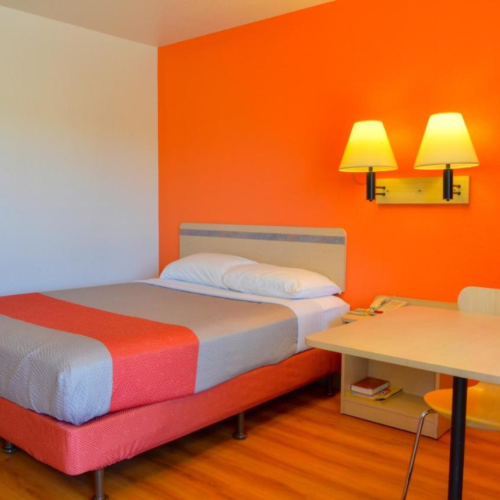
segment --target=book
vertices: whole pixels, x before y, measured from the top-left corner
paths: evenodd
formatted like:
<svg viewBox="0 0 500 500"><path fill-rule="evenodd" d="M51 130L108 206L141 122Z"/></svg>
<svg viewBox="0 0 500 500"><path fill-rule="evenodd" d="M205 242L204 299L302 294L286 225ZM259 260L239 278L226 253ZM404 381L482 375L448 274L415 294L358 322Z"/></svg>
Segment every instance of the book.
<svg viewBox="0 0 500 500"><path fill-rule="evenodd" d="M351 391L371 396L375 394L388 387L389 387L389 381L384 380L371 377L367 377L351 385Z"/></svg>
<svg viewBox="0 0 500 500"><path fill-rule="evenodd" d="M389 387L384 389L373 395L368 395L361 393L356 392L351 390L349 393L350 396L357 397L367 400L378 402L382 402L399 393L402 392L402 388L396 387Z"/></svg>

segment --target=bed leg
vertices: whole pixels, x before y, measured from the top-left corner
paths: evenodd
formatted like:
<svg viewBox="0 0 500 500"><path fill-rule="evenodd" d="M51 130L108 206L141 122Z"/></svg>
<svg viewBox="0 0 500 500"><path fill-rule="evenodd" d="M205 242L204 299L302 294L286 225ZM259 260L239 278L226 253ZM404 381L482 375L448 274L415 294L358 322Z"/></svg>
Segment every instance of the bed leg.
<svg viewBox="0 0 500 500"><path fill-rule="evenodd" d="M104 469L100 469L95 471L94 472L95 494L92 498L92 500L108 500L109 498L104 492Z"/></svg>
<svg viewBox="0 0 500 500"><path fill-rule="evenodd" d="M16 452L17 450L17 449L14 444L6 440L4 440L4 444L2 448L3 453L8 454L12 454Z"/></svg>
<svg viewBox="0 0 500 500"><path fill-rule="evenodd" d="M233 433L233 438L237 440L245 440L247 436L246 432L245 431L245 414L246 413L242 412L237 415L237 428L236 432Z"/></svg>
<svg viewBox="0 0 500 500"><path fill-rule="evenodd" d="M325 392L328 397L332 397L334 394L334 373L327 375L326 385L326 389Z"/></svg>

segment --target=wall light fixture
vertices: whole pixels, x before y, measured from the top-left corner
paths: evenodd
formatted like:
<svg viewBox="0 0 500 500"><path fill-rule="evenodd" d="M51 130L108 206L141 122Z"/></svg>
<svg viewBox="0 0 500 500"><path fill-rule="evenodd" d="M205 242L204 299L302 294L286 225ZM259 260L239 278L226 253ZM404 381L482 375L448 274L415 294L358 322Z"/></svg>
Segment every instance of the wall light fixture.
<svg viewBox="0 0 500 500"><path fill-rule="evenodd" d="M380 121L362 121L354 124L343 156L339 170L345 172L366 172L367 182L366 200L373 201L377 195L386 196L381 192L376 192L376 189L384 189L384 186L376 186L376 180L375 176L376 172L397 170L397 164L390 145L383 123Z"/></svg>
<svg viewBox="0 0 500 500"><path fill-rule="evenodd" d="M433 115L429 119L425 133L418 153L414 168L420 170L443 170L443 199L449 201L453 199L453 194L460 194L453 189L461 186L453 184L453 170L474 167L479 165L478 160L463 117L460 113L442 113Z"/></svg>

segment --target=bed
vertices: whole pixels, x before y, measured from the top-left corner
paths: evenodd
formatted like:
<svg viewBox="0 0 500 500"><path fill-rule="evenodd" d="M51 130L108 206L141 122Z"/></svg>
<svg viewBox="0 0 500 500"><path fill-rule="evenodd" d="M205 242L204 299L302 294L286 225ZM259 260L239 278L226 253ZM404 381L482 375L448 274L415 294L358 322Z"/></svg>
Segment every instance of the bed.
<svg viewBox="0 0 500 500"><path fill-rule="evenodd" d="M75 333L79 343L76 354L88 363L87 345L94 341L84 336L97 322L105 326L107 336L98 338L118 360L122 351L133 352L134 366L125 356L121 365L115 364L110 377L121 392L111 393L105 382L108 368L106 356L92 363L95 368L92 377L80 376L76 369L62 386L78 390L78 404L64 400L65 392L54 392L48 375L38 366L23 366L17 361L15 383L9 384L8 398L0 398L0 434L5 440L4 452L13 452L17 446L42 462L70 476L94 471L96 493L94 500L104 500L103 473L105 467L171 441L233 415L238 415L237 439L245 438L243 411L340 370L340 357L334 353L305 349L301 338L312 331L340 324L340 317L348 307L345 303L335 306L314 305L322 314L303 313L277 301L270 303L258 298L235 298L227 291L217 296L187 284L167 285L154 279L129 284L38 294L0 300L0 319L14 321L28 330L34 321L48 337L40 346L28 346L31 351L45 349L47 354L64 362L64 352L58 355L59 344L63 344L61 331ZM180 231L180 257L204 252L232 254L265 263L304 268L324 274L345 290L346 233L338 229L198 224L182 224ZM110 334L125 331L136 321L144 331L153 330L153 341L158 338L157 331L165 328L163 319L169 308L171 316L187 318L188 326L206 330L205 342L195 346L189 344L189 330L182 326L174 334L188 339L187 345L159 345L155 357L147 357L135 340L117 342ZM273 338L295 336L295 343L284 351L276 341L276 350L271 348ZM232 344L221 347L215 329L229 329ZM207 368L202 377L185 368L196 360ZM36 384L40 385L40 392L32 398L22 399ZM205 315L219 318L208 327L201 322ZM166 376L165 357L175 369ZM24 392L15 388L29 380ZM263 324L258 323L263 310L267 319ZM236 326L250 320L252 328ZM218 360L223 349L224 364ZM189 315L181 311L191 307ZM251 330L251 337L241 335ZM133 388L140 383L141 391Z"/></svg>

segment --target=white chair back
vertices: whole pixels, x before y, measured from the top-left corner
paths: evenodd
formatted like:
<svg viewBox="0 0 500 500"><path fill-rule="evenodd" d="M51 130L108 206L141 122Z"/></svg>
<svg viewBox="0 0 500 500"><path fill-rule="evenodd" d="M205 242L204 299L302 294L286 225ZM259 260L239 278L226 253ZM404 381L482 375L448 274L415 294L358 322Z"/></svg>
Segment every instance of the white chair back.
<svg viewBox="0 0 500 500"><path fill-rule="evenodd" d="M460 311L472 313L492 315L500 315L500 290L498 289L475 287L466 287L460 293L458 299L458 308ZM471 389L478 393L483 392L481 398L485 400L495 399L495 404L490 408L498 407L498 401L500 401L500 385L497 385L485 382L481 382ZM497 408L496 413L500 414L500 410ZM488 429L491 427L484 427Z"/></svg>
<svg viewBox="0 0 500 500"><path fill-rule="evenodd" d="M458 308L460 311L473 313L493 315L500 315L500 289L473 287L465 287L460 293L458 299Z"/></svg>

